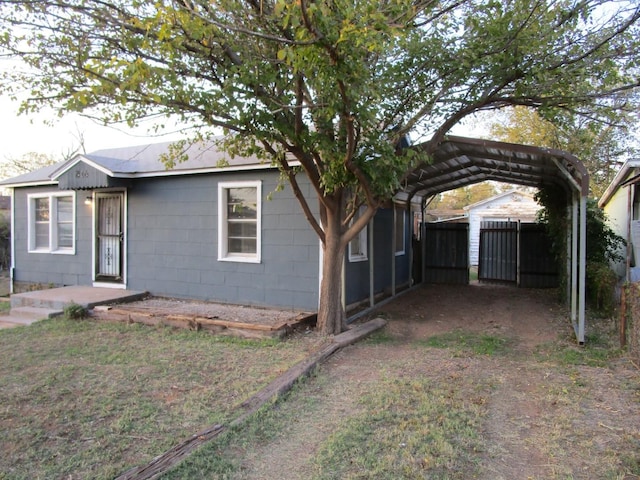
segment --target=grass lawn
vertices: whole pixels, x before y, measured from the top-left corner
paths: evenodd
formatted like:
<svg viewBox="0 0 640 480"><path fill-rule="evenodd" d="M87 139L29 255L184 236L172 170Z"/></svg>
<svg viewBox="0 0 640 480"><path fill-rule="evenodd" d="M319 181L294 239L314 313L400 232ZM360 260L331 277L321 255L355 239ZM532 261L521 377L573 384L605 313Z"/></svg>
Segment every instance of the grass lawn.
<svg viewBox="0 0 640 480"><path fill-rule="evenodd" d="M233 408L288 368L305 357L314 346L308 341L247 341L194 332L132 325L99 323L88 320L53 319L22 327L0 330L0 479L66 478L112 478L133 466L145 463L180 441L210 425L228 421Z"/></svg>

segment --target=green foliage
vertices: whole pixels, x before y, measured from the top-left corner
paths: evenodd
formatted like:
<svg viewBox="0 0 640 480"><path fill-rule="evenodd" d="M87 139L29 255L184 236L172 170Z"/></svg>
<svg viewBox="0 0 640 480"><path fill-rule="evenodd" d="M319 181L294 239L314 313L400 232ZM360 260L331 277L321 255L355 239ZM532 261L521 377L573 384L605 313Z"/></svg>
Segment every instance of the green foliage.
<svg viewBox="0 0 640 480"><path fill-rule="evenodd" d="M586 278L587 290L592 304L599 312L611 314L613 313L617 304L615 300L615 292L618 281L617 276L608 263L604 263L592 261L587 263L586 272Z"/></svg>
<svg viewBox="0 0 640 480"><path fill-rule="evenodd" d="M86 308L81 305L75 303L71 303L66 305L63 310L63 314L66 319L73 320L85 319L88 315Z"/></svg>
<svg viewBox="0 0 640 480"><path fill-rule="evenodd" d="M620 253L625 244L624 239L617 235L606 223L606 215L594 199L587 199L587 208L586 243L587 247L586 256L587 263L586 268L586 288L593 305L604 312L610 311L613 307L613 298L616 282L616 278L609 265L613 261L623 260ZM545 224L552 243L553 252L558 263L561 279L561 284L566 285L567 280L565 267L567 256L566 234L570 218L567 214L567 193L558 186L545 186L539 190L536 199L543 207L539 215L539 221ZM562 287L561 292L566 291Z"/></svg>
<svg viewBox="0 0 640 480"><path fill-rule="evenodd" d="M0 54L18 57L28 65L0 74L0 92L12 96L28 90L22 111L28 114L50 106L61 114L77 110L107 123L124 122L132 125L151 116L176 116L194 127L196 139L207 138L220 129L230 134L224 144L230 155L256 154L280 167L293 189L310 223L326 247L318 324L325 333L337 333L327 323L339 306L340 279L333 267L348 244L382 205L399 189L406 174L428 157L458 122L479 111L522 105L538 109L547 119L566 111L609 120L616 109L635 111L640 44L639 7L630 3L598 0L529 2L463 1L417 2L413 0L309 1L278 0L158 1L17 0L0 4ZM302 171L310 182L321 212L314 215L296 180ZM421 153L407 149L398 155L398 145L410 134L428 140ZM179 145L167 164L184 159ZM368 207L357 221L350 222L362 204Z"/></svg>
<svg viewBox="0 0 640 480"><path fill-rule="evenodd" d="M459 331L430 336L425 342L420 342L426 346L437 348L452 348L462 354L470 354L491 356L505 354L507 351L508 343L507 339L490 335Z"/></svg>
<svg viewBox="0 0 640 480"><path fill-rule="evenodd" d="M436 199L429 204L429 208L461 209L464 207L491 197L499 193L498 189L495 182L482 182L474 185L459 188L454 190L439 194Z"/></svg>
<svg viewBox="0 0 640 480"><path fill-rule="evenodd" d="M477 467L474 460L482 446L479 436L482 414L481 409L453 387L449 388L433 383L427 378L414 379L396 379L384 381L376 391L362 398L363 413L350 418L323 443L316 457L318 474L313 478L322 479L351 478L383 478L406 479L420 478L443 479L462 479L475 477Z"/></svg>
<svg viewBox="0 0 640 480"><path fill-rule="evenodd" d="M605 367L611 364L612 360L619 358L623 355L623 351L619 348L615 323L609 319L593 318L589 321L591 331L586 335L584 347L576 345L572 336L565 341L549 343L541 345L536 349L536 356L541 360L552 361L564 366L578 366L585 365L597 367Z"/></svg>
<svg viewBox="0 0 640 480"><path fill-rule="evenodd" d="M10 267L11 263L11 227L10 220L5 216L0 214L0 269L6 270Z"/></svg>
<svg viewBox="0 0 640 480"><path fill-rule="evenodd" d="M584 110L594 115L608 115L613 109L608 99L636 84L637 60L637 11L631 6L613 5L611 13L595 7L602 2L594 0L573 4L566 2L460 2L416 3L410 0L343 2L324 1L314 2L229 0L213 2L157 2L152 0L91 2L80 0L17 0L0 8L0 23L5 33L0 39L3 52L21 57L31 68L5 72L1 87L9 93L24 85L31 90L23 109L27 113L49 105L61 111L85 111L108 122L125 121L132 124L153 114L177 115L192 123L206 137L214 126L239 134L228 147L238 153L265 153L287 170L281 156L286 152L301 162L314 184L325 194L334 194L346 189L371 199L390 196L415 158L395 155L395 143L411 130L435 132L438 140L457 122L475 111L518 104L540 108L547 118L560 111ZM624 108L632 109L634 98L626 95Z"/></svg>
<svg viewBox="0 0 640 480"><path fill-rule="evenodd" d="M597 206L597 201L590 198L587 202L587 262L600 263L605 263L617 261L622 261L623 257L620 252L626 244L625 240L614 232L607 224L607 218L605 212Z"/></svg>
<svg viewBox="0 0 640 480"><path fill-rule="evenodd" d="M558 115L551 121L545 118L535 109L523 107L515 107L505 112L505 115L491 126L491 135L499 140L509 142L563 150L576 156L585 166L590 176L591 195L599 198L610 183L625 159L635 154L631 143L630 131L636 122L635 117L621 110L611 114L616 117L614 122L605 122L589 119L584 119L569 113L562 116Z"/></svg>

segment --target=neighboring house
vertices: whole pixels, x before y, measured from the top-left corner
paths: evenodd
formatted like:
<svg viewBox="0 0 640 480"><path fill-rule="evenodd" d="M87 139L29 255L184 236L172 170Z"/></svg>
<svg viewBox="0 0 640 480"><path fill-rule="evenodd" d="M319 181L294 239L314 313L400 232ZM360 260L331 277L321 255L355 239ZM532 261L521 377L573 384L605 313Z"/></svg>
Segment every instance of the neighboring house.
<svg viewBox="0 0 640 480"><path fill-rule="evenodd" d="M640 280L640 190L638 186L640 182L640 159L635 159L626 162L619 171L599 200L599 207L603 209L607 217L608 224L615 233L626 240L628 248L621 252L623 260L615 263L612 266L619 278L636 282ZM627 272L627 254L629 262L629 269Z"/></svg>
<svg viewBox="0 0 640 480"><path fill-rule="evenodd" d="M256 158L229 157L211 145L196 145L187 150L188 160L167 171L160 159L171 143L104 150L84 155L0 183L12 189L13 236L12 284L15 292L35 286L89 285L147 291L156 295L261 306L309 310L315 311L318 305L321 270L321 247L319 239L308 223L290 187L278 188L281 180L278 169ZM391 206L379 211L370 225L349 245L345 265L345 303L351 304L370 298L372 285L376 293L410 283L410 225L406 209ZM312 209L317 206L310 183L303 178L300 186Z"/></svg>
<svg viewBox="0 0 640 480"><path fill-rule="evenodd" d="M486 221L507 221L534 222L537 214L541 207L533 198L530 194L515 190L512 190L464 207L468 217L469 227L469 257L470 265L477 266L479 262L479 252L480 232L481 222Z"/></svg>

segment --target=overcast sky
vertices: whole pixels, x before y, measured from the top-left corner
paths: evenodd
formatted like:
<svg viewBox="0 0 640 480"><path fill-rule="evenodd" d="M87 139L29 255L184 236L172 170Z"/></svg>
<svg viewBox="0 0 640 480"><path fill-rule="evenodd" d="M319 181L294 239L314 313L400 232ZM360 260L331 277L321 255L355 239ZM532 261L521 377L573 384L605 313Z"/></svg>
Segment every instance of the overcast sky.
<svg viewBox="0 0 640 480"><path fill-rule="evenodd" d="M149 137L147 125L133 130L123 126L117 128L102 126L77 114L70 114L60 119L53 112L44 112L28 116L16 114L20 105L3 96L0 100L0 161L8 158L16 158L30 152L49 154L57 158L79 146L78 136L82 134L87 152L108 148L166 141L179 139L180 135L167 130L168 135ZM46 125L47 120L53 125Z"/></svg>
<svg viewBox="0 0 640 480"><path fill-rule="evenodd" d="M154 124L150 122L135 129L123 125L117 126L104 126L78 114L69 114L60 119L52 110L26 115L18 115L19 103L5 96L0 96L0 162L13 158L19 158L31 152L48 155L60 160L79 147L79 135L84 139L84 146L87 153L102 149L178 140L184 138L184 134L178 133L175 125L170 126L159 135L150 132ZM466 125L455 127L453 134L475 137L487 137L487 120L469 119ZM0 66L6 67L6 62L2 62Z"/></svg>

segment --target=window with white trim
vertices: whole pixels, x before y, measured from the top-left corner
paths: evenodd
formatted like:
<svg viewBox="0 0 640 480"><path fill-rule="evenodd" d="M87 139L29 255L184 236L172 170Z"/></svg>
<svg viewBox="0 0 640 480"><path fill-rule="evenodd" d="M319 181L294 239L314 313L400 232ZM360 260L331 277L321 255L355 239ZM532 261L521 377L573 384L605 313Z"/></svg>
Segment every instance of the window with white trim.
<svg viewBox="0 0 640 480"><path fill-rule="evenodd" d="M403 208L398 206L394 206L395 210L395 226L394 230L395 238L395 256L405 255L406 229L406 210Z"/></svg>
<svg viewBox="0 0 640 480"><path fill-rule="evenodd" d="M261 182L222 182L218 186L219 224L218 233L218 260L231 261L259 263L261 256Z"/></svg>
<svg viewBox="0 0 640 480"><path fill-rule="evenodd" d="M75 195L70 192L56 192L45 194L33 194L28 196L28 252L71 254L75 254Z"/></svg>
<svg viewBox="0 0 640 480"><path fill-rule="evenodd" d="M349 261L352 262L366 261L368 258L367 250L368 244L368 226L366 226L349 242ZM353 219L351 223L355 222L367 207L360 207L359 211Z"/></svg>

